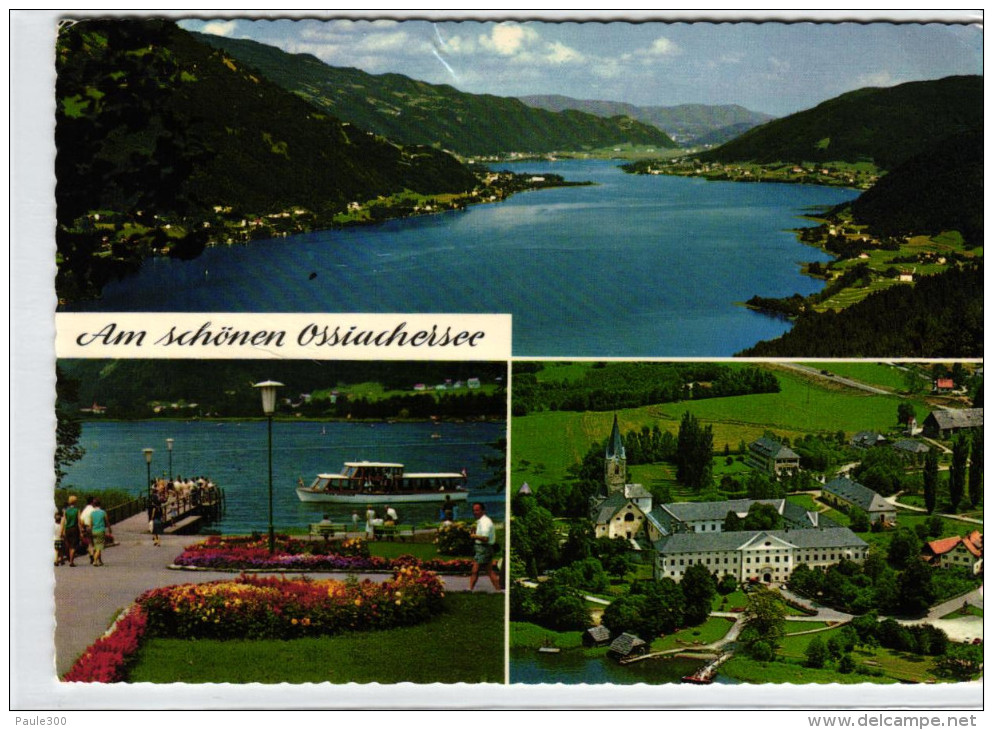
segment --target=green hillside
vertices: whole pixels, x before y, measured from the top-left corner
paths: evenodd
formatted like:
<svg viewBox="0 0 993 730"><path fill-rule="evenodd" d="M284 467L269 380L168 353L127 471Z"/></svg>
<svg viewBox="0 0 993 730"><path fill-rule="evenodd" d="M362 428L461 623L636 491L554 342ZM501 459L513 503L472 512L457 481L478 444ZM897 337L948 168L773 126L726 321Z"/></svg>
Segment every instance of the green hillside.
<svg viewBox="0 0 993 730"><path fill-rule="evenodd" d="M911 158L880 179L874 187L864 193L850 205L855 222L869 225L871 231L879 235L924 234L933 235L943 231L958 230L968 244L983 245L983 129L972 130L946 138L924 152Z"/></svg>
<svg viewBox="0 0 993 730"><path fill-rule="evenodd" d="M301 229L346 208L349 201L361 201L409 189L421 193L451 193L473 189L476 177L453 157L427 147L404 148L335 119L265 79L255 71L167 21L116 19L75 22L61 27L57 44L56 118L58 251L60 256L59 295L71 298L90 294L115 273L128 270L149 253L163 250L179 256L196 256L216 229L268 216L284 216L287 230Z"/></svg>
<svg viewBox="0 0 993 730"><path fill-rule="evenodd" d="M751 130L719 148L700 154L701 159L715 161L790 162L871 161L881 168L890 170L947 136L983 127L983 79L979 76L956 76L933 81L912 82L889 88L863 88L826 101L813 108L773 121Z"/></svg>
<svg viewBox="0 0 993 730"><path fill-rule="evenodd" d="M430 145L464 155L495 155L512 151L534 153L593 149L624 143L673 148L678 145L661 130L623 115L604 118L577 111L554 112L528 107L518 99L463 93L448 85L433 85L398 74L372 75L354 68L331 67L309 54L290 54L273 47L248 40L203 35L199 38L262 72L269 79L337 117L401 143Z"/></svg>

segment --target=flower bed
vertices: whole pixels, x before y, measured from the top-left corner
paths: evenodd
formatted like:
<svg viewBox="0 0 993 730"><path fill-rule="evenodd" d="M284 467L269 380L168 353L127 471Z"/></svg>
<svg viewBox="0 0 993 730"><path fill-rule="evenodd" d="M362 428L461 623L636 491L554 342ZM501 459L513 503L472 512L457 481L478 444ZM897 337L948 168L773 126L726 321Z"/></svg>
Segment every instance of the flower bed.
<svg viewBox="0 0 993 730"><path fill-rule="evenodd" d="M126 680L127 668L144 637L235 639L286 639L406 626L423 622L441 610L444 594L443 583L436 574L413 565L399 567L391 579L383 582L294 579L275 577L241 576L235 580L173 586L146 591L109 632L86 651L64 677L64 681L85 682L117 682Z"/></svg>
<svg viewBox="0 0 993 730"><path fill-rule="evenodd" d="M415 566L438 573L455 574L467 574L471 569L471 561L466 559L438 559L421 561L411 555L402 555L392 559L369 555L368 545L362 539L351 539L332 544L334 553L320 552L326 549L324 543L281 537L276 544L276 553L269 554L266 538L226 538L212 537L188 547L174 561L174 565L184 567L221 570L342 572L393 572L402 567Z"/></svg>

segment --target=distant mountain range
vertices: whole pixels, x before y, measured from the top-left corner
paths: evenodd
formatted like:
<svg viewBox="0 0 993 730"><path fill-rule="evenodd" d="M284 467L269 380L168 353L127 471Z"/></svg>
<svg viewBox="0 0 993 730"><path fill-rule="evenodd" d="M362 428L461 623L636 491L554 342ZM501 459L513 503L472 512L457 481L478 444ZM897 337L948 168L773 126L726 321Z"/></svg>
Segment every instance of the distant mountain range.
<svg viewBox="0 0 993 730"><path fill-rule="evenodd" d="M850 92L824 102L811 109L799 112L752 129L718 148L699 154L700 159L716 161L790 162L869 161L886 170L890 170L948 136L981 128L983 123L983 79L979 76L956 76L933 81L910 82L889 88L865 88Z"/></svg>
<svg viewBox="0 0 993 730"><path fill-rule="evenodd" d="M772 115L752 111L738 105L716 105L686 104L671 106L638 106L621 102L594 100L582 100L560 95L532 95L517 97L529 106L559 112L573 109L603 117L627 116L663 130L683 146L710 145L723 143L752 128L774 119Z"/></svg>
<svg viewBox="0 0 993 730"><path fill-rule="evenodd" d="M292 54L254 41L202 35L198 38L253 67L280 86L339 118L400 143L430 145L465 156L502 154L511 152L540 153L594 149L625 143L671 148L678 146L670 137L657 128L620 114L607 118L577 111L552 112L527 106L518 99L461 92L448 85L433 85L398 74L373 75L354 68L331 67L310 54Z"/></svg>

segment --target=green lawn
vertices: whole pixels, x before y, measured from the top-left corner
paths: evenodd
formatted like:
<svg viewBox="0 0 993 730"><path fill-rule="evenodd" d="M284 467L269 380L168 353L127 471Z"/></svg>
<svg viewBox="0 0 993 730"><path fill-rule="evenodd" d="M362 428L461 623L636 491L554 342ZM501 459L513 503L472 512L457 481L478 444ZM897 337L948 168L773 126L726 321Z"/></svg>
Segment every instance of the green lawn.
<svg viewBox="0 0 993 730"><path fill-rule="evenodd" d="M787 496L787 501L798 504L808 511L818 511L821 509L822 505L817 502L809 494L795 494Z"/></svg>
<svg viewBox="0 0 993 730"><path fill-rule="evenodd" d="M563 649L571 649L581 647L583 632L577 631L561 632L550 630L529 622L510 622L510 644L512 648L531 648L535 649L545 646L553 646Z"/></svg>
<svg viewBox="0 0 993 730"><path fill-rule="evenodd" d="M805 632L823 629L827 629L830 625L825 622L791 621L787 621L786 626L787 635L801 634Z"/></svg>
<svg viewBox="0 0 993 730"><path fill-rule="evenodd" d="M712 611L730 611L735 608L746 606L748 601L747 596L742 590L737 590L725 596L716 594L712 600Z"/></svg>
<svg viewBox="0 0 993 730"><path fill-rule="evenodd" d="M827 371L840 376L872 385L899 391L905 391L905 371L889 364L866 362L820 362L808 364L818 369Z"/></svg>
<svg viewBox="0 0 993 730"><path fill-rule="evenodd" d="M146 641L128 678L132 682L173 683L279 683L346 682L413 683L504 682L504 596L495 594L447 594L445 600L445 612L422 625L381 631L358 632L332 637L289 640L228 641L208 640L153 639Z"/></svg>
<svg viewBox="0 0 993 730"><path fill-rule="evenodd" d="M698 626L687 628L672 634L653 640L651 646L651 651L662 651L670 649L682 649L691 650L696 647L714 642L720 639L729 631L733 624L733 620L720 617L709 617L704 623Z"/></svg>
<svg viewBox="0 0 993 730"><path fill-rule="evenodd" d="M742 682L756 684L774 683L803 684L815 683L820 684L858 684L867 682L871 683L890 684L897 683L895 679L884 677L863 676L854 673L845 675L830 669L810 669L797 662L776 661L772 662L759 662L738 654L721 666L720 673Z"/></svg>
<svg viewBox="0 0 993 730"><path fill-rule="evenodd" d="M979 617L983 617L984 613L983 609L970 604L962 608L957 609L941 617L945 619L952 619L963 618L971 616Z"/></svg>

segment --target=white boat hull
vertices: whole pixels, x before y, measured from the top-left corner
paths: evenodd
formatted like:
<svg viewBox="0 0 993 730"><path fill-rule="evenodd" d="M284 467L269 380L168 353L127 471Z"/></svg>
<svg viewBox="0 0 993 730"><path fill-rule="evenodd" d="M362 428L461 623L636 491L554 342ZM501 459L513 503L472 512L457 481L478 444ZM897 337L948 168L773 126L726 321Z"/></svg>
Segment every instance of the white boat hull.
<svg viewBox="0 0 993 730"><path fill-rule="evenodd" d="M366 493L360 492L346 494L312 490L298 487L296 491L301 502L314 502L359 505L420 503L444 503L447 497L453 502L465 502L468 498L468 492L461 491L455 492L429 492L407 493L400 492L387 494L381 493Z"/></svg>

